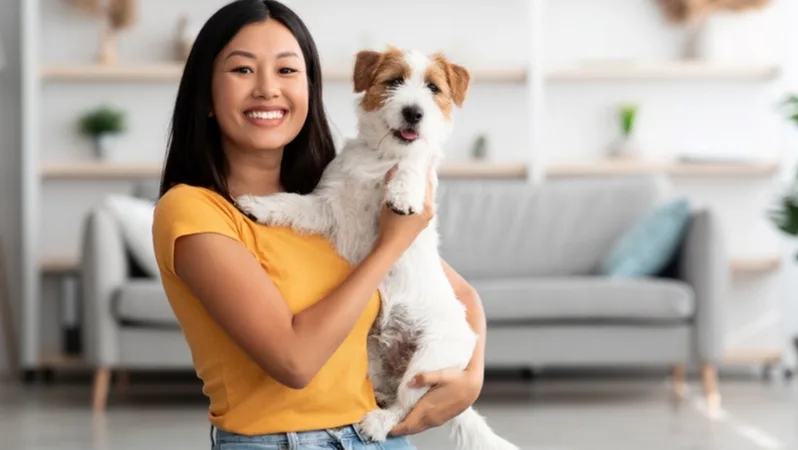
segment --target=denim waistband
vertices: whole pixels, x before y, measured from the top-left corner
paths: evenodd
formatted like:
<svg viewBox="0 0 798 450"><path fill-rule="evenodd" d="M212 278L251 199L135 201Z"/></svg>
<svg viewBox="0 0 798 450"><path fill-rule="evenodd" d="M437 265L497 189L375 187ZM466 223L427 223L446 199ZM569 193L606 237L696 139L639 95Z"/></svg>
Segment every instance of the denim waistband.
<svg viewBox="0 0 798 450"><path fill-rule="evenodd" d="M224 443L239 443L283 445L287 448L296 448L302 445L308 445L332 443L336 443L346 439L357 440L365 443L372 442L359 433L357 426L351 425L341 427L319 430L304 431L258 435L244 435L230 432L211 426L211 437L212 445Z"/></svg>

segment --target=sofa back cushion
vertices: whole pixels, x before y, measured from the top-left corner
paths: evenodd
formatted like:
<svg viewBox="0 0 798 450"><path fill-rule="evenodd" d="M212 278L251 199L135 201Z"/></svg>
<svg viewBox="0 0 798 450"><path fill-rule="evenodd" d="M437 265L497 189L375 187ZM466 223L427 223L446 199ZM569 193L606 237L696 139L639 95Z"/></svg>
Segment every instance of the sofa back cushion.
<svg viewBox="0 0 798 450"><path fill-rule="evenodd" d="M635 220L666 197L670 189L666 179L650 176L614 178L551 179L538 186L521 181L442 180L437 198L442 257L464 276L471 279L586 275L597 274L602 259Z"/></svg>

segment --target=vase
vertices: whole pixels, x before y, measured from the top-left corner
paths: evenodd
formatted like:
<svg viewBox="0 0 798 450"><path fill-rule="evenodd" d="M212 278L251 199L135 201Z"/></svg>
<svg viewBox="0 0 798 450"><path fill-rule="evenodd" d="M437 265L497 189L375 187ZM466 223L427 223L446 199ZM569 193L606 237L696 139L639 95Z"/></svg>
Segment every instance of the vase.
<svg viewBox="0 0 798 450"><path fill-rule="evenodd" d="M480 135L476 140L472 147L471 154L472 159L477 160L484 160L487 156L487 137L484 135Z"/></svg>
<svg viewBox="0 0 798 450"><path fill-rule="evenodd" d="M100 160L109 160L115 150L117 137L109 133L103 133L95 136L93 139L93 149L96 158Z"/></svg>
<svg viewBox="0 0 798 450"><path fill-rule="evenodd" d="M623 135L611 143L609 150L610 157L617 159L631 159L640 157L642 153L639 143L632 135Z"/></svg>

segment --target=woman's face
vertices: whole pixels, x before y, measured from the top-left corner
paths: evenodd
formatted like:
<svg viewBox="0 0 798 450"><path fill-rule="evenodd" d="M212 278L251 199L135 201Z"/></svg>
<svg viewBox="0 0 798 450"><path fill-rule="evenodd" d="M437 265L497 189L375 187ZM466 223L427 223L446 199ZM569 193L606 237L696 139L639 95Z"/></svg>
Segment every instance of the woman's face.
<svg viewBox="0 0 798 450"><path fill-rule="evenodd" d="M287 28L275 20L269 20L244 26L217 57L212 78L212 113L218 122L227 148L239 151L252 151L281 149L296 137L304 124L308 113L308 88L305 63L299 44Z"/></svg>

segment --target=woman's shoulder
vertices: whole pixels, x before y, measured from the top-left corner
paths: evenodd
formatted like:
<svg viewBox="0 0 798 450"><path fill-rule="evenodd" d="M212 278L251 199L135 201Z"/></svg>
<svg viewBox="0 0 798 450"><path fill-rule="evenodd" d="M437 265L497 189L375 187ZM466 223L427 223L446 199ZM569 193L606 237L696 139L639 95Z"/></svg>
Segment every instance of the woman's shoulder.
<svg viewBox="0 0 798 450"><path fill-rule="evenodd" d="M208 219L212 216L220 215L232 220L236 219L238 211L232 203L216 192L208 188L179 184L172 187L162 195L155 205L155 218L172 218L176 216L191 216L201 219Z"/></svg>
<svg viewBox="0 0 798 450"><path fill-rule="evenodd" d="M186 204L205 204L216 205L222 209L227 209L229 202L216 192L208 188L183 184L177 184L166 191L157 202L156 207L169 208Z"/></svg>
<svg viewBox="0 0 798 450"><path fill-rule="evenodd" d="M200 232L204 231L219 232L233 236L238 234L240 217L241 215L232 203L211 189L183 184L179 184L172 187L162 195L155 206L153 221L153 232L156 236L166 234L172 239L176 238L183 234Z"/></svg>
<svg viewBox="0 0 798 450"><path fill-rule="evenodd" d="M212 233L225 235L236 240L240 240L240 214L234 206L222 196L212 190L200 187L179 184L171 188L163 194L156 204L153 219L152 231L157 259L166 263L166 267L171 269L175 241L182 236L200 233Z"/></svg>

